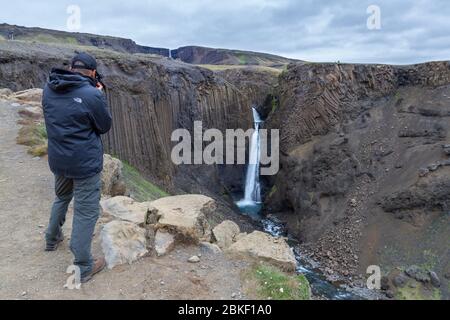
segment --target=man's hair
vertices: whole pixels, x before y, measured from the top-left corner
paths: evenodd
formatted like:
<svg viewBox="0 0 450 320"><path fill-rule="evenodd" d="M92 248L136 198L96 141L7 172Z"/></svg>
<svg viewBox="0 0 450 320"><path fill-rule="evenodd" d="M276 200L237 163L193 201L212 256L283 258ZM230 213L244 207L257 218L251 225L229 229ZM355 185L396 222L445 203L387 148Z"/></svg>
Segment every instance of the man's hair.
<svg viewBox="0 0 450 320"><path fill-rule="evenodd" d="M77 72L75 73L79 73L85 76L91 76L91 74L93 70L87 69L77 68L73 69L72 67L72 71Z"/></svg>

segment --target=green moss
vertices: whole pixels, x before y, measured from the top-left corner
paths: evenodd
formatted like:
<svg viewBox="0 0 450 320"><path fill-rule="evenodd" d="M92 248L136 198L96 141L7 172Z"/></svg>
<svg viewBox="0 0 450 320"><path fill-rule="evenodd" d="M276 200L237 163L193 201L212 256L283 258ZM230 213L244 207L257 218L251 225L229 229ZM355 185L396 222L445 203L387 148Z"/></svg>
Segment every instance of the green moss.
<svg viewBox="0 0 450 320"><path fill-rule="evenodd" d="M271 198L277 191L277 186L275 185L273 185L268 195L268 198Z"/></svg>
<svg viewBox="0 0 450 320"><path fill-rule="evenodd" d="M439 261L439 256L432 251L430 250L424 250L423 253L423 258L425 262L419 266L423 268L424 269L429 270L433 270Z"/></svg>
<svg viewBox="0 0 450 320"><path fill-rule="evenodd" d="M276 97L274 96L273 95L271 103L272 107L271 111L272 113L277 109L278 105L278 101Z"/></svg>
<svg viewBox="0 0 450 320"><path fill-rule="evenodd" d="M243 54L239 54L238 56L237 54L238 61L239 59L239 64L242 65L246 65L248 62L248 58L247 56Z"/></svg>
<svg viewBox="0 0 450 320"><path fill-rule="evenodd" d="M435 288L425 288L422 284L418 282L413 280L403 287L402 288L398 288L395 297L399 300L441 300L441 293L439 289ZM412 288L410 284L415 284Z"/></svg>
<svg viewBox="0 0 450 320"><path fill-rule="evenodd" d="M140 173L132 166L125 161L122 160L123 166L123 173L126 184L131 193L133 198L138 201L151 201L162 197L169 196L169 194L162 190L154 184L142 177Z"/></svg>
<svg viewBox="0 0 450 320"><path fill-rule="evenodd" d="M248 271L245 277L247 285L245 290L247 295L260 299L287 300L309 300L311 293L310 286L304 275L289 275L272 266L264 265L261 264Z"/></svg>

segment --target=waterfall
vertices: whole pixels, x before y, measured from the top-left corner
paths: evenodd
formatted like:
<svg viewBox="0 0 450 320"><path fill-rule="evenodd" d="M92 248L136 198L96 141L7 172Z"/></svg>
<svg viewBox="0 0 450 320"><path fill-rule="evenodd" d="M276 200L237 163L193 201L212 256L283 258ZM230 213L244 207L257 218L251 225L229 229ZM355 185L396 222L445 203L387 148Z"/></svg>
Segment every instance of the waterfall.
<svg viewBox="0 0 450 320"><path fill-rule="evenodd" d="M253 109L254 129L255 129L251 137L249 155L249 162L246 175L245 188L245 193L244 200L247 201L257 202L261 202L259 175L260 149L259 132L259 128L261 121L258 113L254 107Z"/></svg>
<svg viewBox="0 0 450 320"><path fill-rule="evenodd" d="M251 137L249 155L249 163L247 167L244 194L244 198L236 203L243 212L250 213L255 213L259 211L261 202L261 194L259 177L260 163L260 135L259 131L262 121L256 109L252 107L254 124L254 131Z"/></svg>

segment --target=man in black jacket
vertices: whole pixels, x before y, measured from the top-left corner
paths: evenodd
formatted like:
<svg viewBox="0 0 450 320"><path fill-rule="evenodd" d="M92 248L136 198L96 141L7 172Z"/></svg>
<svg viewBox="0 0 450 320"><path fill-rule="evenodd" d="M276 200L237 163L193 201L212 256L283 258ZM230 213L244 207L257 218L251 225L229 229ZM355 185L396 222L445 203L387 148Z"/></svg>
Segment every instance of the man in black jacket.
<svg viewBox="0 0 450 320"><path fill-rule="evenodd" d="M55 190L56 196L52 209L48 227L46 233L46 251L54 251L63 239L62 229L70 201L74 198L74 213L70 248L75 257L74 264L80 268L81 282L85 282L91 279L94 274L102 270L106 264L104 258L93 259L91 252L91 244L94 230L100 211L99 202L101 194L101 173L103 166L103 147L100 135L108 132L111 126L111 117L103 90L103 86L96 80L97 64L95 58L85 53L79 53L72 60L70 71L61 69L52 69L43 94L43 106L48 139L48 157L50 169L55 174Z"/></svg>

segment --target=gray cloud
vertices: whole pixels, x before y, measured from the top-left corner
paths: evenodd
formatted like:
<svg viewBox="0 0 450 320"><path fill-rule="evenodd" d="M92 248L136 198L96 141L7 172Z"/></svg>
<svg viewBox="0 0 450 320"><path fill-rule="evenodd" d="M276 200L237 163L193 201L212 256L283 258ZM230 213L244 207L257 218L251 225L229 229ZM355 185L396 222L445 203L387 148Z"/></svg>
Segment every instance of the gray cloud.
<svg viewBox="0 0 450 320"><path fill-rule="evenodd" d="M101 1L72 0L54 1L34 1L17 0L2 4L0 22L62 30L66 30L67 6L73 4L80 5L82 29L78 31L131 38L143 45L175 48L184 45L199 45L267 52L310 61L372 62L399 64L450 59L450 7L447 0L417 0L413 1L401 0L394 1L382 0L345 0L341 1L309 0L302 1L290 0L231 0L225 1L195 0ZM371 3L381 7L381 30L368 30L366 26L367 15L366 10Z"/></svg>

